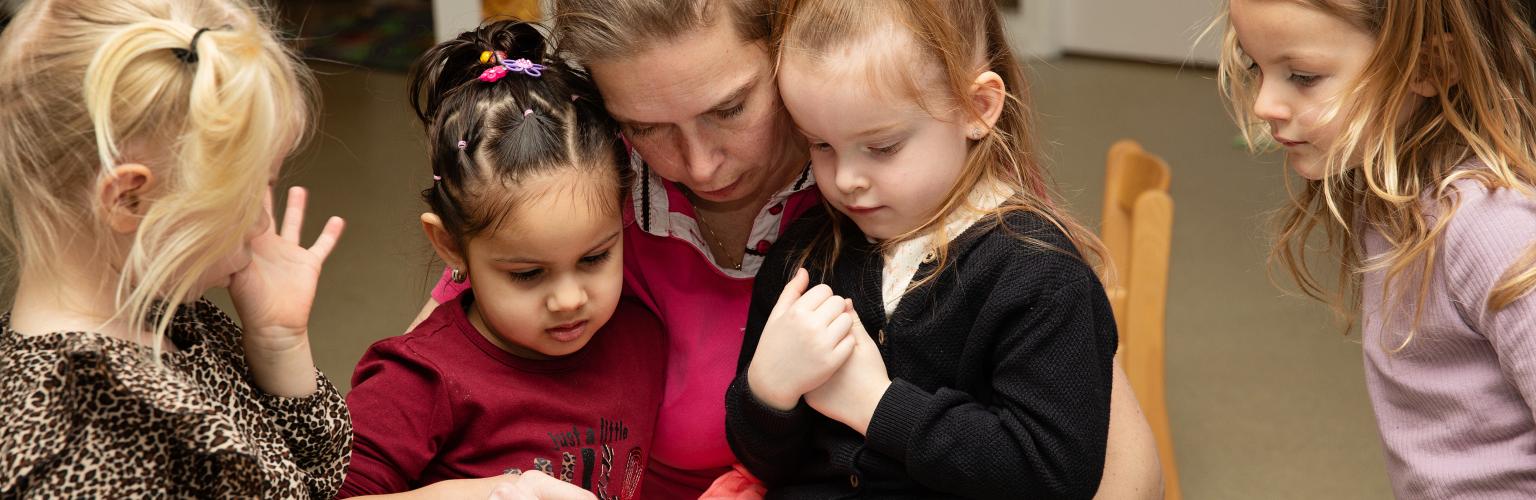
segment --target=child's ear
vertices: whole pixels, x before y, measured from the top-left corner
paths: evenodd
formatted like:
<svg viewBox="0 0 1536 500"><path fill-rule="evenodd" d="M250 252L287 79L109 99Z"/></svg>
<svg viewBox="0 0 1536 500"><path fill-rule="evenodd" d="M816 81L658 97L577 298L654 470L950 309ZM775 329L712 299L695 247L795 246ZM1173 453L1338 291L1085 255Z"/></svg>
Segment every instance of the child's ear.
<svg viewBox="0 0 1536 500"><path fill-rule="evenodd" d="M985 71L976 77L971 86L969 98L980 119L973 118L967 123L971 139L977 140L989 133L1000 117L1006 103L1008 89L1001 76L992 71Z"/></svg>
<svg viewBox="0 0 1536 500"><path fill-rule="evenodd" d="M97 199L99 212L113 231L122 234L130 234L136 231L150 205L145 195L153 186L155 179L151 170L143 164L128 163L114 166L98 185Z"/></svg>
<svg viewBox="0 0 1536 500"><path fill-rule="evenodd" d="M444 226L440 217L433 213L429 212L422 214L420 218L424 232L439 258L443 260L450 268L459 270L467 276L468 272L462 252L457 243Z"/></svg>
<svg viewBox="0 0 1536 500"><path fill-rule="evenodd" d="M1440 33L1425 40L1418 72L1409 84L1409 90L1415 94L1426 98L1438 96L1442 88L1447 89L1459 83L1460 73L1456 58L1452 56L1455 42L1449 33Z"/></svg>

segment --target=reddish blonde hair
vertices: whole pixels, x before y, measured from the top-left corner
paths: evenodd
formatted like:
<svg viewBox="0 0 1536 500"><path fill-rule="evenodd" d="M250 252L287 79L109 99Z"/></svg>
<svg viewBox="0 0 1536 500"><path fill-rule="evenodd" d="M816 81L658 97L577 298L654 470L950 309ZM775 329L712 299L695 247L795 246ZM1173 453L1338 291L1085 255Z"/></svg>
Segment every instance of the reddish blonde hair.
<svg viewBox="0 0 1536 500"><path fill-rule="evenodd" d="M819 57L871 36L879 30L896 29L910 33L910 56L918 61L878 61L869 65L869 84L876 88L895 80L896 90L939 117L939 108L958 109L975 120L981 116L969 97L975 77L985 70L998 73L1008 91L1000 118L985 137L971 146L959 180L937 210L920 227L883 243L890 246L932 231L935 237L939 270L948 262L947 244L955 235L946 234L943 222L950 213L964 206L971 190L994 183L1008 186L1015 194L988 217L998 223L1007 212L1022 211L1037 213L1061 229L1075 248L1054 250L1075 252L1091 263L1103 261L1104 252L1098 238L1059 207L1050 190L1050 181L1034 150L1035 134L1025 73L1007 41L995 3L990 0L925 0L903 1L825 0L787 0L775 22L774 46L780 60L789 57ZM824 229L800 260L802 264L813 257L825 271L841 249L840 226L851 222L828 206L834 222ZM940 69L929 81L919 81L918 72L904 70L914 66ZM1020 236L1033 244L1049 248L1044 242ZM927 282L926 278L911 285L915 288Z"/></svg>

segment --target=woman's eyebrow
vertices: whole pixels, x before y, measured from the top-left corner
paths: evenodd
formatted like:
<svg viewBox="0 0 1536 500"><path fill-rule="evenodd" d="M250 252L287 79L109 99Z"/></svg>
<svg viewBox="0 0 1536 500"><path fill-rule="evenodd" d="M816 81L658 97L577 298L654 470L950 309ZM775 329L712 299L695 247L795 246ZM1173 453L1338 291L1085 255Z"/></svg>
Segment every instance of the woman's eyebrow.
<svg viewBox="0 0 1536 500"><path fill-rule="evenodd" d="M715 105L710 108L713 111L728 109L751 92L755 88L758 83L757 79L755 78L750 80L718 101Z"/></svg>

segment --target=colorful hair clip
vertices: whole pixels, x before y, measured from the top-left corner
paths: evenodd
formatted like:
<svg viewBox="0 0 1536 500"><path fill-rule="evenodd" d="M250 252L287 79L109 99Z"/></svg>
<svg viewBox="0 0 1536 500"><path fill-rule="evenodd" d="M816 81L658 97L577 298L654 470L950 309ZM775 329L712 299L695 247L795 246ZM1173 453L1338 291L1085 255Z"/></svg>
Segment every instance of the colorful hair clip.
<svg viewBox="0 0 1536 500"><path fill-rule="evenodd" d="M487 50L480 53L479 62L482 64L498 64L507 57L503 51L493 51Z"/></svg>
<svg viewBox="0 0 1536 500"><path fill-rule="evenodd" d="M457 146L460 151L465 150L467 147L467 141L463 140L459 140L457 143Z"/></svg>
<svg viewBox="0 0 1536 500"><path fill-rule="evenodd" d="M481 81L490 83L495 82L506 76L508 70L503 66L498 65L487 69L477 78Z"/></svg>
<svg viewBox="0 0 1536 500"><path fill-rule="evenodd" d="M441 176L437 175L433 175L434 182L435 181L440 181L442 180Z"/></svg>
<svg viewBox="0 0 1536 500"><path fill-rule="evenodd" d="M508 61L504 59L502 62L508 71L515 72L520 72L532 77L540 77L542 70L547 68L543 65L534 63L526 59L519 59Z"/></svg>
<svg viewBox="0 0 1536 500"><path fill-rule="evenodd" d="M531 77L540 77L546 66L522 58L514 60L506 59L504 52L497 51L493 54L498 58L499 64L483 71L478 80L485 82L495 82L506 76L509 72L522 73ZM485 53L482 53L481 62L486 62L488 58Z"/></svg>
<svg viewBox="0 0 1536 500"><path fill-rule="evenodd" d="M534 111L530 108L529 109L525 109L523 116L527 116L532 115Z"/></svg>

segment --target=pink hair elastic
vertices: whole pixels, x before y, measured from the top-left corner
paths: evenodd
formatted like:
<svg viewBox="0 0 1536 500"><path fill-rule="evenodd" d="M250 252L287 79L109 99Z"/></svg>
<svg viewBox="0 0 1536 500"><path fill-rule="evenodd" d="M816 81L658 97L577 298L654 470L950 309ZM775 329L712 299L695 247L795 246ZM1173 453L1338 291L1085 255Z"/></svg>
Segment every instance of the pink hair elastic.
<svg viewBox="0 0 1536 500"><path fill-rule="evenodd" d="M495 66L485 70L478 78L480 81L489 83L498 81L506 75L507 71L505 67L501 66Z"/></svg>

